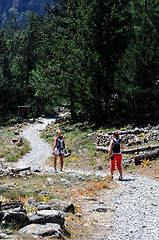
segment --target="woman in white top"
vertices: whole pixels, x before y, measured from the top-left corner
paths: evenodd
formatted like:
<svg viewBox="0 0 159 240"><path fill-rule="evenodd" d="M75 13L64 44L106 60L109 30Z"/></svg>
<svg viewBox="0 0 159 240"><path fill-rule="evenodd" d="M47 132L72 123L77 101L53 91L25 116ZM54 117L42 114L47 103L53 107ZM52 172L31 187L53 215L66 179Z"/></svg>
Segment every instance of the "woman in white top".
<svg viewBox="0 0 159 240"><path fill-rule="evenodd" d="M63 161L65 150L65 145L64 138L65 137L61 136L61 133L59 129L56 132L57 137L55 137L54 142L53 150L54 158L54 168L56 172L57 170L56 165L57 161L57 157L60 156L61 172L63 168Z"/></svg>

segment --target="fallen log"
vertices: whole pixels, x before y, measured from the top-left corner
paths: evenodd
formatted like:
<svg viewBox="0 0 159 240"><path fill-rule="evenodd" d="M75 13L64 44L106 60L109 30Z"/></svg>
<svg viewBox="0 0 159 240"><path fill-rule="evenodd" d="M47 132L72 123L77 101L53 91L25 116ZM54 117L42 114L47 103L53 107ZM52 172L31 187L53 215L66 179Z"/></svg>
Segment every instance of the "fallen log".
<svg viewBox="0 0 159 240"><path fill-rule="evenodd" d="M15 174L19 174L19 172L23 171L27 171L27 170L31 171L31 167L26 167L28 168L23 168L11 169L12 173Z"/></svg>
<svg viewBox="0 0 159 240"><path fill-rule="evenodd" d="M126 131L122 130L120 131L119 129L118 133L119 131L119 135L123 135L134 134L140 134L144 132L145 133L149 132L147 131L149 130L139 129L136 129L132 130L128 130ZM109 135L113 135L114 132L112 131L106 133Z"/></svg>
<svg viewBox="0 0 159 240"><path fill-rule="evenodd" d="M159 148L159 145L155 145L151 146L147 146L139 148L127 149L122 151L123 154L132 153L143 151L153 150L154 149ZM109 148L107 147L100 146L96 146L96 150L100 151L109 152Z"/></svg>
<svg viewBox="0 0 159 240"><path fill-rule="evenodd" d="M96 150L101 151L108 152L109 150L109 148L107 147L100 146L96 146Z"/></svg>
<svg viewBox="0 0 159 240"><path fill-rule="evenodd" d="M152 151L145 153L144 153L137 155L134 157L135 165L141 165L141 164L144 159L149 160L154 160L158 158L159 156L159 149Z"/></svg>
<svg viewBox="0 0 159 240"><path fill-rule="evenodd" d="M64 154L64 157L67 157L71 155L71 153L68 153Z"/></svg>
<svg viewBox="0 0 159 240"><path fill-rule="evenodd" d="M154 145L152 146L147 146L139 148L130 149L126 150L123 150L122 153L133 153L143 151L153 150L154 149L159 148L159 145Z"/></svg>

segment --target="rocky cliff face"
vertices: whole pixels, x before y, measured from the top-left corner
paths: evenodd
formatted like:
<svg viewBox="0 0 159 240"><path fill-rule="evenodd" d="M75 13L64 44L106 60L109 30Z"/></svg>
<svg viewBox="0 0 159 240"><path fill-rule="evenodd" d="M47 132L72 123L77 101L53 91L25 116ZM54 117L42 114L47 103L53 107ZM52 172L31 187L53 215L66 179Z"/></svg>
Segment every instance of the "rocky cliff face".
<svg viewBox="0 0 159 240"><path fill-rule="evenodd" d="M46 1L47 2L51 5L53 2L53 0L1 0L0 3L0 26L2 23L6 23L6 22L8 18L11 14L15 14L18 20L18 21L23 22L28 12L29 11L33 10L35 13L40 14L44 14L45 12L44 6L46 5Z"/></svg>

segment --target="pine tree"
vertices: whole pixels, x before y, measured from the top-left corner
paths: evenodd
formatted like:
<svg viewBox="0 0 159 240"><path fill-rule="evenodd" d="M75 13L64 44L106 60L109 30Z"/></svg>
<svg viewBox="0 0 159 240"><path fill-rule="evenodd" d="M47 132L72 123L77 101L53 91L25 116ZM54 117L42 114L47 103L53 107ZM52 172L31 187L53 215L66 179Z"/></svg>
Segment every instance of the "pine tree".
<svg viewBox="0 0 159 240"><path fill-rule="evenodd" d="M116 74L116 88L118 91L118 102L117 107L123 115L124 118L132 119L132 121L136 121L145 122L149 119L154 117L154 113L157 109L157 103L158 101L156 97L157 90L156 81L158 78L158 66L159 60L158 35L156 29L150 20L146 10L145 5L143 1L139 1L132 4L134 34L134 36L131 41L131 43L128 47L119 64L119 69Z"/></svg>

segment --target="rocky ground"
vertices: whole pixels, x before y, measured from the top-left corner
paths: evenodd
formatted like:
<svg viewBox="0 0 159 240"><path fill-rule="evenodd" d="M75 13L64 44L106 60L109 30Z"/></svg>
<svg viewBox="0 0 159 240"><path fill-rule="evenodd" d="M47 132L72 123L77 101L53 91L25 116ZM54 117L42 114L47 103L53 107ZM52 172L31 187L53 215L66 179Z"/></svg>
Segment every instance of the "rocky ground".
<svg viewBox="0 0 159 240"><path fill-rule="evenodd" d="M81 240L95 240L102 239L113 240L117 239L124 240L128 239L135 240L139 239L143 240L147 239L158 240L159 236L158 222L159 218L159 205L158 201L159 195L159 183L158 179L159 175L158 161L156 161L149 166L151 167L141 166L124 171L124 181L120 182L118 180L118 176L117 171L112 182L109 178L109 169L99 170L96 169L92 171L86 164L84 169L76 167L70 163L64 169L63 173L57 173L60 179L66 187L66 199L69 194L68 189L71 185L71 194L70 199L76 206L76 214L66 216L66 227L69 226L69 230L71 230L70 225L72 225L72 234L71 232L72 239ZM40 133L47 125L56 119L43 119L41 119L41 123L29 125L25 127L21 133L21 136L26 138L30 143L31 149L30 153L26 154L19 162L13 164L14 168L30 167L35 170L39 170L44 172L50 172L53 176L55 173L53 167L48 165L47 160L52 153L51 147L43 140L39 136ZM85 181L84 178L89 178L90 176L96 179L99 177L104 179L107 178L109 185L100 187L97 180L92 187L99 188L99 191L94 192L91 188ZM81 189L74 187L75 194L72 193L73 185L78 185L78 181ZM87 191L87 194L81 194L81 191ZM77 233L73 234L74 229Z"/></svg>

